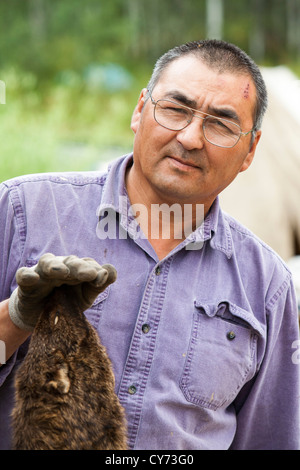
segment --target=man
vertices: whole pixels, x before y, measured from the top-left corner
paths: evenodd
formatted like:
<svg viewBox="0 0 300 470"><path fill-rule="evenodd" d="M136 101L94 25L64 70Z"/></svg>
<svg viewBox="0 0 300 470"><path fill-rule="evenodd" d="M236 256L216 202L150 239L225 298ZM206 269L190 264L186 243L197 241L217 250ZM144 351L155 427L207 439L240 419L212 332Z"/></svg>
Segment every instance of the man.
<svg viewBox="0 0 300 470"><path fill-rule="evenodd" d="M116 378L116 390L126 411L128 423L129 447L133 449L299 449L299 379L297 307L290 273L280 258L266 245L220 209L217 195L251 164L261 133L261 122L266 106L266 90L258 68L247 55L236 47L221 41L208 40L190 43L170 50L157 63L147 89L142 90L130 124L135 135L133 153L113 163L106 176L95 173L38 175L14 179L3 184L1 191L1 298L5 299L1 305L1 334L6 346L8 359L1 372L1 438L3 447L9 447L8 415L12 400L11 386L15 367L25 353L23 344L35 320L20 304L15 277L18 268L26 266L25 274L70 271L76 279L82 257L92 257L100 264L112 263L118 272L117 280L100 294L86 314L99 333L112 361ZM57 258L47 255L45 269L34 267L46 252L53 253ZM167 237L164 215L170 208Z"/></svg>

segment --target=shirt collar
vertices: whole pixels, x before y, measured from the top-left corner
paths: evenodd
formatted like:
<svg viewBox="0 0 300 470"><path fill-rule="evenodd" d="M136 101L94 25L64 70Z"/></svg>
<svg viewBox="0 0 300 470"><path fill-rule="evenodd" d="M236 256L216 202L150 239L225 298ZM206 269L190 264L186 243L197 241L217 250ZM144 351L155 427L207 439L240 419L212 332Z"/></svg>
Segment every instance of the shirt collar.
<svg viewBox="0 0 300 470"><path fill-rule="evenodd" d="M191 234L186 239L183 243L186 247L190 243L192 248L193 244L202 244L206 241L210 240L210 244L213 249L219 250L225 254L229 259L232 255L233 247L231 231L225 215L220 207L219 198L217 197L205 218L204 223ZM133 154L131 153L121 157L109 166L107 175L103 190L101 204L98 209L98 214L103 213L106 209L110 208L119 213L124 217L130 216L130 205L125 183L125 177L127 168L133 163Z"/></svg>
<svg viewBox="0 0 300 470"><path fill-rule="evenodd" d="M231 258L233 250L233 243L232 236L229 224L225 215L220 206L219 197L217 197L214 202L204 222L204 239L211 239L210 244L212 248L222 251L227 257L229 259Z"/></svg>
<svg viewBox="0 0 300 470"><path fill-rule="evenodd" d="M122 213L124 208L123 204L124 197L128 198L128 197L125 185L125 178L127 167L132 165L133 159L133 155L134 154L130 153L114 161L109 165L106 179L103 190L100 209L103 210L110 208L114 209L117 212Z"/></svg>

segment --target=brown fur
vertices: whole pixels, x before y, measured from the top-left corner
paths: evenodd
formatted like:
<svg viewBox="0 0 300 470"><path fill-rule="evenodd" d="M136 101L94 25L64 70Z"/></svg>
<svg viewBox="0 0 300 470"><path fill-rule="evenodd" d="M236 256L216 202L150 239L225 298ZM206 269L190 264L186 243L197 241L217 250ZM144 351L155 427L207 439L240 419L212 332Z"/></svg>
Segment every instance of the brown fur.
<svg viewBox="0 0 300 470"><path fill-rule="evenodd" d="M64 285L54 291L32 334L28 353L16 376L16 402L13 412L13 448L32 450L78 450L82 449L115 450L126 450L126 428L124 412L114 391L114 376L109 358L94 329L75 305L69 286Z"/></svg>

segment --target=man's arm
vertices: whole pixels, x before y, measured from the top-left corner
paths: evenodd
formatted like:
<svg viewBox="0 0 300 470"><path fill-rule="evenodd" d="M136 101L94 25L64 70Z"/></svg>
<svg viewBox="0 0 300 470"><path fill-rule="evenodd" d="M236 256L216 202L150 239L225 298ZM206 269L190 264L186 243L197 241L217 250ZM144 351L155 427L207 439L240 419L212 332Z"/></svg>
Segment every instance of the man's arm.
<svg viewBox="0 0 300 470"><path fill-rule="evenodd" d="M9 300L5 300L0 303L0 340L4 342L5 346L6 356L6 362L18 348L22 344L23 344L30 334L30 332L22 330L13 323L9 315L9 311L8 306Z"/></svg>

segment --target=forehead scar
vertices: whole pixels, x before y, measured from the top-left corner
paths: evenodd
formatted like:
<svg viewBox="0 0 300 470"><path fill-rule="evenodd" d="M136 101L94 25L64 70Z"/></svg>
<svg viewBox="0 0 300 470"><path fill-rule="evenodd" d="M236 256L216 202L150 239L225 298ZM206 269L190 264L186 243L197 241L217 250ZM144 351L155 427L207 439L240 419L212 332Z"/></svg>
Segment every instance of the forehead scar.
<svg viewBox="0 0 300 470"><path fill-rule="evenodd" d="M243 92L243 97L246 99L250 98L249 97L250 84L248 83Z"/></svg>

